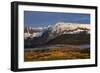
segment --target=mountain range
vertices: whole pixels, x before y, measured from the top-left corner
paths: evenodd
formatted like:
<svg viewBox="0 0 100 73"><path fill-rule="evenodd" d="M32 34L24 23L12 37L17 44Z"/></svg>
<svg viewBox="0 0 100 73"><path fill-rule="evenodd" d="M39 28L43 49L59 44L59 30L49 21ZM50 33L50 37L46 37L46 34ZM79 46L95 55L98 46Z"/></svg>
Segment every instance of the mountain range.
<svg viewBox="0 0 100 73"><path fill-rule="evenodd" d="M89 42L90 38L90 24L82 24L74 23L70 23L58 22L60 23L56 23L55 25L49 25L48 27L42 28L43 27L39 28L41 27L37 28L27 27L24 29L24 43L25 47L33 47L45 44L76 44L74 43L79 44L79 43L82 44L89 43L90 41Z"/></svg>

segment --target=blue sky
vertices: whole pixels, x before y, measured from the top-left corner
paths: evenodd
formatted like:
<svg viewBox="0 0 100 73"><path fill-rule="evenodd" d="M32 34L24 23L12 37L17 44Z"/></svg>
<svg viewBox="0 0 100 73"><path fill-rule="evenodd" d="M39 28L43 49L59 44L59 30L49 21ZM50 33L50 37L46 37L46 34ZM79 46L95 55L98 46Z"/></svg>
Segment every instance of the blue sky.
<svg viewBox="0 0 100 73"><path fill-rule="evenodd" d="M83 23L90 24L90 14L86 14L76 13L67 13L53 12L46 12L32 11L24 11L24 24L25 26L40 27L45 27L49 25L53 25L59 22L65 22L68 23L66 22L71 23Z"/></svg>

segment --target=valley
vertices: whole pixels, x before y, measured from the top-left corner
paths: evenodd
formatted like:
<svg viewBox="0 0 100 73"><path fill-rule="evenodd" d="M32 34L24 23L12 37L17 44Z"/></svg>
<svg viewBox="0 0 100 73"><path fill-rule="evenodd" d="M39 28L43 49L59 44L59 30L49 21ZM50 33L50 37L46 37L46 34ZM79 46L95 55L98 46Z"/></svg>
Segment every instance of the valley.
<svg viewBox="0 0 100 73"><path fill-rule="evenodd" d="M82 59L89 59L90 57L90 46L88 45L46 45L48 46L43 47L45 46L41 46L36 48L25 48L24 53L24 60L25 62L32 61L41 61L56 60L67 60Z"/></svg>

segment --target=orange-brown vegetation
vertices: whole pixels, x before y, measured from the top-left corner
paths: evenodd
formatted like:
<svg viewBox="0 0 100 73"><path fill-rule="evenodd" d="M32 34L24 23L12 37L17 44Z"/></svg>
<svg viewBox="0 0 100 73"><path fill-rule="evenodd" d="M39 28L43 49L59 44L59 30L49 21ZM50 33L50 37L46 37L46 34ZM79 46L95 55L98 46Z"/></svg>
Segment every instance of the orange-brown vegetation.
<svg viewBox="0 0 100 73"><path fill-rule="evenodd" d="M63 48L64 49L60 48L53 48L55 49L51 49L39 50L31 50L27 49L27 51L25 48L24 53L24 60L25 62L30 61L42 61L55 60L64 60L77 59L86 59L90 58L90 49L89 48L85 49L80 49L76 48L72 49L74 48L67 48L69 49Z"/></svg>

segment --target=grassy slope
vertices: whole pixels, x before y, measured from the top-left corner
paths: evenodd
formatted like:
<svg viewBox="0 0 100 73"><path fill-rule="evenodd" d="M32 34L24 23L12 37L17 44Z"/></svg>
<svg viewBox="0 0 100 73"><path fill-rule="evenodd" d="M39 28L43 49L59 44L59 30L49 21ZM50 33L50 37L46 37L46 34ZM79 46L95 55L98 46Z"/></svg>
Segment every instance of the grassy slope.
<svg viewBox="0 0 100 73"><path fill-rule="evenodd" d="M90 49L89 48L87 49L81 49L75 48L77 49L68 48L64 49L60 48L53 48L55 49L43 50L37 50L33 51L27 50L23 51L25 52L24 55L24 61L27 61L25 62L30 61L42 61L49 60L47 61L52 60L65 60L78 59L89 59L90 57Z"/></svg>

